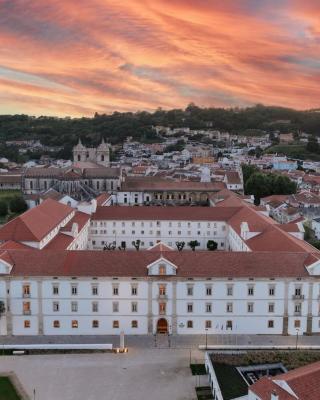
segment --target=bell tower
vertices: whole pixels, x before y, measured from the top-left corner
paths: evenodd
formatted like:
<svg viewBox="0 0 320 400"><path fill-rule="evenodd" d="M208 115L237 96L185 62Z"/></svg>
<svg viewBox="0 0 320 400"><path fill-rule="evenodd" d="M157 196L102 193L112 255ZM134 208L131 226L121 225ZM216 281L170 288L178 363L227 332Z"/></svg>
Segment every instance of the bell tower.
<svg viewBox="0 0 320 400"><path fill-rule="evenodd" d="M102 165L106 167L109 167L110 163L110 151L109 144L105 143L104 139L102 138L101 144L97 147L96 156L96 163L100 165Z"/></svg>

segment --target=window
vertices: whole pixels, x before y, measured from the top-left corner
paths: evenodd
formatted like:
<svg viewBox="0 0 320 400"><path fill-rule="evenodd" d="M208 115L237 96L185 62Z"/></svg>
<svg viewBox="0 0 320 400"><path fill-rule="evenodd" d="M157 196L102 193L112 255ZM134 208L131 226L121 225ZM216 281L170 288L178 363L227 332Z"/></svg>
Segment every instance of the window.
<svg viewBox="0 0 320 400"><path fill-rule="evenodd" d="M119 312L119 303L118 302L114 302L112 303L113 311L114 312Z"/></svg>
<svg viewBox="0 0 320 400"><path fill-rule="evenodd" d="M207 320L206 322L205 320L205 328L207 329L211 329L212 325L212 324L211 320Z"/></svg>
<svg viewBox="0 0 320 400"><path fill-rule="evenodd" d="M233 285L228 285L227 288L227 296L233 296Z"/></svg>
<svg viewBox="0 0 320 400"><path fill-rule="evenodd" d="M134 328L138 328L138 321L137 320L133 320L131 323L131 327Z"/></svg>
<svg viewBox="0 0 320 400"><path fill-rule="evenodd" d="M248 313L252 313L254 310L254 304L252 303L248 303L247 306L247 311Z"/></svg>
<svg viewBox="0 0 320 400"><path fill-rule="evenodd" d="M206 294L207 296L211 296L212 294L212 286L206 286Z"/></svg>
<svg viewBox="0 0 320 400"><path fill-rule="evenodd" d="M131 311L133 312L137 312L138 310L138 303L136 302L132 302L131 305Z"/></svg>
<svg viewBox="0 0 320 400"><path fill-rule="evenodd" d="M71 311L73 312L77 312L78 310L78 303L76 302L71 302Z"/></svg>
<svg viewBox="0 0 320 400"><path fill-rule="evenodd" d="M58 312L59 310L59 302L53 302L53 312Z"/></svg>
<svg viewBox="0 0 320 400"><path fill-rule="evenodd" d="M92 328L99 328L99 321L97 320L93 320L92 323Z"/></svg>
<svg viewBox="0 0 320 400"><path fill-rule="evenodd" d="M294 327L296 328L300 328L301 324L300 320L295 320L294 323Z"/></svg>
<svg viewBox="0 0 320 400"><path fill-rule="evenodd" d="M188 320L187 323L187 328L193 328L193 321L192 320Z"/></svg>
<svg viewBox="0 0 320 400"><path fill-rule="evenodd" d="M189 296L193 296L193 285L187 285L187 295Z"/></svg>
<svg viewBox="0 0 320 400"><path fill-rule="evenodd" d="M159 275L166 275L166 266L164 265L160 265L159 268Z"/></svg>
<svg viewBox="0 0 320 400"><path fill-rule="evenodd" d="M206 303L206 311L207 313L211 313L212 311L212 304L210 303Z"/></svg>
<svg viewBox="0 0 320 400"><path fill-rule="evenodd" d="M98 312L98 302L93 302L92 305L92 312Z"/></svg>
<svg viewBox="0 0 320 400"><path fill-rule="evenodd" d="M54 320L53 323L53 328L60 328L60 321L58 320Z"/></svg>
<svg viewBox="0 0 320 400"><path fill-rule="evenodd" d="M274 311L274 303L269 303L268 307L268 311L269 313L273 313Z"/></svg>
<svg viewBox="0 0 320 400"><path fill-rule="evenodd" d="M160 284L159 287L159 296L165 296L166 294L166 285L162 284Z"/></svg>
<svg viewBox="0 0 320 400"><path fill-rule="evenodd" d="M30 297L30 286L29 284L25 284L24 286L23 284L23 297Z"/></svg>
<svg viewBox="0 0 320 400"><path fill-rule="evenodd" d="M52 290L53 295L58 295L59 293L59 286L57 285L53 285Z"/></svg>
<svg viewBox="0 0 320 400"><path fill-rule="evenodd" d="M231 313L233 312L233 303L227 303L226 310L226 312Z"/></svg>
<svg viewBox="0 0 320 400"><path fill-rule="evenodd" d="M29 302L23 302L23 313L24 315L28 315L31 314L31 303Z"/></svg>
<svg viewBox="0 0 320 400"><path fill-rule="evenodd" d="M295 286L295 296L301 296L302 292L302 290L301 286L297 286L296 288Z"/></svg>
<svg viewBox="0 0 320 400"><path fill-rule="evenodd" d="M228 329L232 330L233 329L233 325L231 320L228 320L226 323L226 327L227 331Z"/></svg>
<svg viewBox="0 0 320 400"><path fill-rule="evenodd" d="M96 285L92 285L92 295L98 295L98 286Z"/></svg>
<svg viewBox="0 0 320 400"><path fill-rule="evenodd" d="M78 328L78 321L76 320L72 320L71 327L72 325L72 329L74 329Z"/></svg>
<svg viewBox="0 0 320 400"><path fill-rule="evenodd" d="M296 303L295 305L294 312L298 314L301 313L301 303Z"/></svg>
<svg viewBox="0 0 320 400"><path fill-rule="evenodd" d="M274 321L273 320L269 320L268 323L268 328L274 328Z"/></svg>
<svg viewBox="0 0 320 400"><path fill-rule="evenodd" d="M166 312L166 303L159 303L159 313L160 315L164 315Z"/></svg>
<svg viewBox="0 0 320 400"><path fill-rule="evenodd" d="M254 294L254 287L255 286L251 285L249 286L248 287L248 296L253 296Z"/></svg>
<svg viewBox="0 0 320 400"><path fill-rule="evenodd" d="M269 288L269 296L274 296L275 294L275 286L274 285L270 285Z"/></svg>
<svg viewBox="0 0 320 400"><path fill-rule="evenodd" d="M24 328L30 328L31 324L30 320L24 320Z"/></svg>
<svg viewBox="0 0 320 400"><path fill-rule="evenodd" d="M118 320L114 320L113 323L113 328L117 329L118 327L119 329L119 321Z"/></svg>
<svg viewBox="0 0 320 400"><path fill-rule="evenodd" d="M119 295L119 286L117 285L113 285L113 295Z"/></svg>
<svg viewBox="0 0 320 400"><path fill-rule="evenodd" d="M71 295L77 295L78 290L77 289L77 285L71 285Z"/></svg>
<svg viewBox="0 0 320 400"><path fill-rule="evenodd" d="M137 285L132 285L131 290L131 294L135 296L137 295L138 291Z"/></svg>
<svg viewBox="0 0 320 400"><path fill-rule="evenodd" d="M193 312L193 303L188 303L187 306L187 312L189 313Z"/></svg>

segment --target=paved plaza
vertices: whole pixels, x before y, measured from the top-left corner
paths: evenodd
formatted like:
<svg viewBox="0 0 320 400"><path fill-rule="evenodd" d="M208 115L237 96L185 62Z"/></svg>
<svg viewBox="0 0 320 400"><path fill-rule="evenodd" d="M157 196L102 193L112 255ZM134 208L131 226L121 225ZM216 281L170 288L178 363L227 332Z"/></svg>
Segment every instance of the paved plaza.
<svg viewBox="0 0 320 400"><path fill-rule="evenodd" d="M130 399L139 400L163 400L164 398L172 400L191 400L196 399L195 392L196 378L191 375L189 364L189 352L182 349L146 349L145 351L134 349L124 354L104 353L82 354L61 354L14 356L1 356L0 372L13 371L32 400L33 398L33 390L36 390L35 400L126 400Z"/></svg>
<svg viewBox="0 0 320 400"><path fill-rule="evenodd" d="M204 357L204 352L199 350L197 346L205 344L205 335L172 336L168 338L166 335L145 335L143 336L126 336L126 343L130 351L124 354L104 353L72 354L48 354L38 355L4 356L0 357L0 373L11 371L15 373L23 387L33 400L33 392L35 388L35 400L126 400L130 399L139 400L161 400L165 398L172 400L196 400L195 389L196 384L206 385L206 376L201 377L202 381L196 381L196 377L191 375L189 363L203 363ZM253 336L241 335L207 335L207 345L218 345L222 346L233 345L241 346L250 345L296 345L296 337L259 335ZM1 339L3 344L16 343L22 344L31 343L113 343L114 347L119 347L119 336L22 336L20 337L6 337ZM315 346L320 345L320 336L300 336L298 340L298 346Z"/></svg>

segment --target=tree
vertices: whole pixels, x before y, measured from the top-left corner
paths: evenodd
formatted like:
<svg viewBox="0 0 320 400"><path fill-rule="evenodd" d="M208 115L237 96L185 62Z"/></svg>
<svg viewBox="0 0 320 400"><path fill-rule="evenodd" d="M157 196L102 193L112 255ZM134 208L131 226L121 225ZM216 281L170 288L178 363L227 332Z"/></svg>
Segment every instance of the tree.
<svg viewBox="0 0 320 400"><path fill-rule="evenodd" d="M134 246L137 251L139 251L141 242L141 240L137 239L136 241L132 241L132 245Z"/></svg>
<svg viewBox="0 0 320 400"><path fill-rule="evenodd" d="M195 251L196 247L200 246L200 244L197 240L193 240L193 241L188 242L188 246L193 250L191 251Z"/></svg>
<svg viewBox="0 0 320 400"><path fill-rule="evenodd" d="M245 193L254 195L255 199L255 204L260 204L260 199L263 197L268 196L271 192L270 180L267 175L259 172L251 175L249 179L246 181L245 186Z"/></svg>
<svg viewBox="0 0 320 400"><path fill-rule="evenodd" d="M242 164L242 170L244 182L245 184L247 181L251 176L253 174L260 171L259 170L255 165Z"/></svg>
<svg viewBox="0 0 320 400"><path fill-rule="evenodd" d="M0 200L0 216L6 216L8 213L8 206L6 202L2 200Z"/></svg>
<svg viewBox="0 0 320 400"><path fill-rule="evenodd" d="M312 135L313 136L309 136L308 141L306 148L307 151L313 153L318 153L320 149L320 147L319 145L316 137Z"/></svg>
<svg viewBox="0 0 320 400"><path fill-rule="evenodd" d="M207 249L210 251L215 251L217 249L218 245L218 243L213 240L208 240L207 245Z"/></svg>
<svg viewBox="0 0 320 400"><path fill-rule="evenodd" d="M121 250L124 251L126 250L126 242L124 241L122 241L120 246L118 246L118 248L121 252Z"/></svg>
<svg viewBox="0 0 320 400"><path fill-rule="evenodd" d="M11 212L14 213L21 213L27 210L27 205L23 197L19 196L15 196L13 197L12 197L9 203L9 207Z"/></svg>
<svg viewBox="0 0 320 400"><path fill-rule="evenodd" d="M106 250L110 251L114 251L116 248L116 243L114 242L110 243L106 243L103 249L104 251Z"/></svg>
<svg viewBox="0 0 320 400"><path fill-rule="evenodd" d="M185 245L185 242L183 241L178 241L175 243L178 250L180 252L182 251Z"/></svg>

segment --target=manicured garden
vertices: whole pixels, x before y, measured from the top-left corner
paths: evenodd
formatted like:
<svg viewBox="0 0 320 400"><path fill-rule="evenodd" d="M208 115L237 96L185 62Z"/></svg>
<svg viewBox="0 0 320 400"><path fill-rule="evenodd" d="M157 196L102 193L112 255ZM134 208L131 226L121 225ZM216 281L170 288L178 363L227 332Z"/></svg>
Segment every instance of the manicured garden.
<svg viewBox="0 0 320 400"><path fill-rule="evenodd" d="M21 400L20 396L17 393L11 381L8 377L0 377L0 400Z"/></svg>

